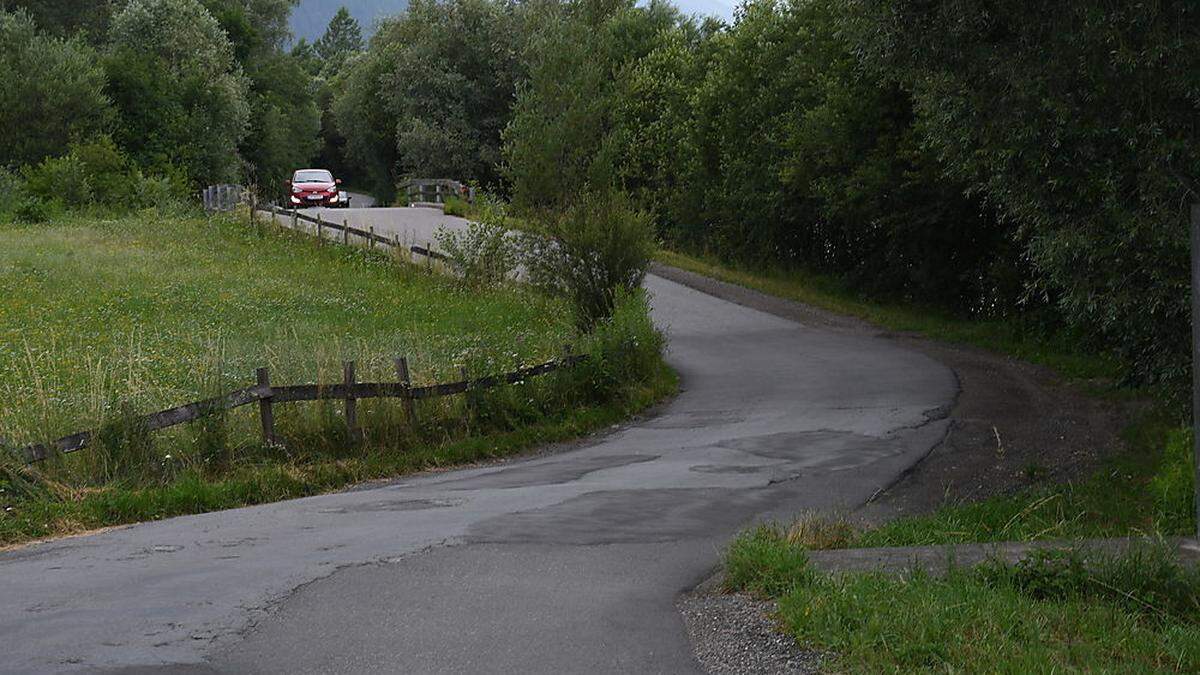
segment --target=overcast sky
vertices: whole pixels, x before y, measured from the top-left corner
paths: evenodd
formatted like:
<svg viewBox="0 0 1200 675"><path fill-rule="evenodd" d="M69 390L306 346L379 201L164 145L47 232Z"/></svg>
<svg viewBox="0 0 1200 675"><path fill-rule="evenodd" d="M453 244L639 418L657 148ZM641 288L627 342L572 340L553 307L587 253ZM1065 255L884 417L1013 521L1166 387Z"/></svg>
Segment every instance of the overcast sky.
<svg viewBox="0 0 1200 675"><path fill-rule="evenodd" d="M323 33L330 20L339 7L345 5L362 26L365 33L369 34L376 18L382 15L387 15L402 11L407 4L407 0L301 0L293 10L291 28L296 39L305 38L311 42ZM672 0L685 14L713 15L728 21L732 19L733 8L738 0Z"/></svg>

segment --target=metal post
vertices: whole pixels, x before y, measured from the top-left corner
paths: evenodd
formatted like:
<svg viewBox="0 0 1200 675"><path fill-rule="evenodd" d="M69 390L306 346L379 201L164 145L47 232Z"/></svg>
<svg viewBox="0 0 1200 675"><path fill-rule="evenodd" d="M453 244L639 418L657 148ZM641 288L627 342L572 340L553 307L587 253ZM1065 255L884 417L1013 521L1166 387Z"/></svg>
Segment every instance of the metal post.
<svg viewBox="0 0 1200 675"><path fill-rule="evenodd" d="M1191 207L1191 300L1192 336L1193 411L1194 504L1196 513L1197 538L1200 538L1200 433L1197 433L1197 424L1200 419L1200 202Z"/></svg>

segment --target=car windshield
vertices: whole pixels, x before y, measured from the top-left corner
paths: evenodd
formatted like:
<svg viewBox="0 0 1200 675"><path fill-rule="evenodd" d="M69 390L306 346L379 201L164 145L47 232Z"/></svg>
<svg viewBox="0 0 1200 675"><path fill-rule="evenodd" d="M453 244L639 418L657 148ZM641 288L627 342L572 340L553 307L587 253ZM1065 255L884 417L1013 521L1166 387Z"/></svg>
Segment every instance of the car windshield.
<svg viewBox="0 0 1200 675"><path fill-rule="evenodd" d="M334 182L330 171L320 170L304 170L295 172L293 181L300 183L308 183L312 182L325 183L329 183Z"/></svg>

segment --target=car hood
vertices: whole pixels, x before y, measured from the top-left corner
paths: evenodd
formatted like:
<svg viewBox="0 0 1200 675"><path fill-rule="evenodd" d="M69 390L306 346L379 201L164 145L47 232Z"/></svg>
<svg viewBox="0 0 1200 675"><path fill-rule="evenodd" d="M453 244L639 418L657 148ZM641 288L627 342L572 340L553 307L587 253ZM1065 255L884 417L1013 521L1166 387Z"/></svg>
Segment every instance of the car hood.
<svg viewBox="0 0 1200 675"><path fill-rule="evenodd" d="M334 189L336 184L334 183L324 183L305 182L301 183L293 183L293 186L302 190L309 191L326 191Z"/></svg>

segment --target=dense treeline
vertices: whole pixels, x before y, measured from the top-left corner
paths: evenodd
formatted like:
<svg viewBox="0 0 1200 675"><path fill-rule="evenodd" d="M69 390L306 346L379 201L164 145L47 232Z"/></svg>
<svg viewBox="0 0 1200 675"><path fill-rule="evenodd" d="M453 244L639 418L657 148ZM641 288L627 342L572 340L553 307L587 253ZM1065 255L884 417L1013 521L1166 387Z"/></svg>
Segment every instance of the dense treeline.
<svg viewBox="0 0 1200 675"><path fill-rule="evenodd" d="M638 6L628 0L415 0L404 14L382 23L368 44L347 12L335 17L324 38L284 51L291 0L101 0L80 11L65 1L0 0L0 67L7 78L0 112L11 139L0 151L5 193L71 204L113 194L100 185L120 186L143 202L179 187L235 179L271 186L298 164L320 163L387 199L404 176L423 174L473 180L529 213L568 212L584 196L619 190L648 212L662 240L752 264L792 266L831 275L868 294L1012 320L1028 329L1066 332L1092 348L1117 351L1135 381L1172 385L1185 382L1190 368L1188 337L1187 211L1200 171L1200 9L1186 0L1100 4L1083 0L752 0L740 8L731 24L688 17L661 0Z"/></svg>
<svg viewBox="0 0 1200 675"><path fill-rule="evenodd" d="M21 217L33 217L59 206L74 207L94 203L140 205L135 193L179 196L199 185L227 181L276 186L292 169L309 162L320 148L321 118L313 78L303 54L289 53L287 21L295 0L98 0L85 6L66 0L0 0L0 65L6 81L0 114L13 141L0 150L6 183L26 181L35 188L21 202L4 205ZM115 194L100 186L126 186ZM106 161L82 161L104 155Z"/></svg>
<svg viewBox="0 0 1200 675"><path fill-rule="evenodd" d="M1200 9L1185 0L1100 5L1086 0L754 0L740 7L731 25L687 17L661 1L638 7L628 0L425 0L379 31L364 54L349 66L332 108L345 133L347 155L370 170L383 189L405 173L440 173L478 180L530 212L561 209L586 190L623 189L652 214L661 238L674 245L752 263L794 266L837 276L864 292L979 315L1005 317L1032 330L1063 331L1092 348L1117 351L1137 382L1181 384L1188 374L1187 209L1200 168L1196 140L1200 109Z"/></svg>

